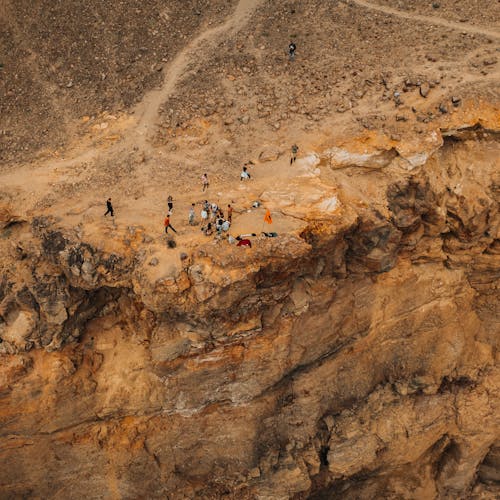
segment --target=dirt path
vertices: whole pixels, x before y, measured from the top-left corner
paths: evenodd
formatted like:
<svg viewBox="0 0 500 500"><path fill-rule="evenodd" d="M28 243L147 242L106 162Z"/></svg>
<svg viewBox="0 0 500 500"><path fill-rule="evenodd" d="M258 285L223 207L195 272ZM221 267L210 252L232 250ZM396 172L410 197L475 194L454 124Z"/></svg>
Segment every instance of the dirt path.
<svg viewBox="0 0 500 500"><path fill-rule="evenodd" d="M126 131L122 139L106 150L98 149L93 146L72 157L57 161L51 161L51 166L62 167L70 167L77 164L92 160L99 156L114 156L118 151L135 147L143 151L153 149L149 141L154 135L162 106L174 92L189 66L197 61L203 61L202 55L209 45L214 45L222 35L227 36L241 29L250 16L264 0L240 0L233 14L222 24L202 32L178 54L172 62L166 68L166 77L161 87L147 93L143 99L135 108L135 114L138 118L136 124L130 129Z"/></svg>
<svg viewBox="0 0 500 500"><path fill-rule="evenodd" d="M205 51L207 46L216 42L220 35L234 33L244 25L249 16L263 0L240 0L233 15L228 18L222 25L210 29L203 32L180 52L168 68L168 74L161 88L148 94L136 109L136 113L140 116L136 130L137 136L137 145L143 149L148 149L147 139L153 134L156 127L162 105L172 94L183 75L189 64L196 60L200 55L201 45Z"/></svg>
<svg viewBox="0 0 500 500"><path fill-rule="evenodd" d="M438 25L463 32L486 36L495 39L500 39L500 32L491 30L481 27L477 27L469 25L450 21L437 17L426 16L403 11L389 7L380 5L364 0L351 0L351 2L360 6L401 18L422 22L428 24Z"/></svg>

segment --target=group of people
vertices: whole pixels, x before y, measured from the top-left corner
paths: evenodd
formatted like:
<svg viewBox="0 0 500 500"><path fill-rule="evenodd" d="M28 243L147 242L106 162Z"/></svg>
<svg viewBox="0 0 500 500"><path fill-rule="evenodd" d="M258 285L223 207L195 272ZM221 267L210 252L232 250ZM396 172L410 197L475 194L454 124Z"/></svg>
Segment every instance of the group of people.
<svg viewBox="0 0 500 500"><path fill-rule="evenodd" d="M207 236L213 235L215 230L218 235L228 232L232 222L233 208L229 203L227 207L226 218L222 209L214 202L210 203L207 199L203 201L200 214L202 226L201 229L203 233ZM195 203L192 204L188 217L188 221L190 225L196 225L195 214Z"/></svg>
<svg viewBox="0 0 500 500"><path fill-rule="evenodd" d="M235 243L239 246L247 246L251 247L251 242L247 236L257 236L253 233L246 235L241 235L235 238L227 233L232 225L233 207L228 203L226 213L214 202L209 202L206 198L201 204L200 218L201 220L201 230L206 236L228 234L228 240L231 243ZM167 205L168 209L167 214L164 220L164 230L167 235L170 229L172 232L177 233L176 229L172 226L170 219L172 215L174 206L174 201L172 195L167 196ZM199 224L196 217L196 204L192 202L188 215L188 225L195 226ZM240 174L240 181L246 181L252 178L245 163ZM106 211L103 216L111 215L114 218L114 210L111 198L108 198L106 202ZM296 144L292 144L291 151L290 166L296 161L299 148ZM202 183L202 192L205 192L209 186L208 173L204 173L201 177ZM263 237L276 237L278 233L272 232L262 232ZM267 223L271 223L271 218L268 210L264 219ZM260 202L254 202L253 207L258 208ZM294 54L295 48L290 47L291 56Z"/></svg>

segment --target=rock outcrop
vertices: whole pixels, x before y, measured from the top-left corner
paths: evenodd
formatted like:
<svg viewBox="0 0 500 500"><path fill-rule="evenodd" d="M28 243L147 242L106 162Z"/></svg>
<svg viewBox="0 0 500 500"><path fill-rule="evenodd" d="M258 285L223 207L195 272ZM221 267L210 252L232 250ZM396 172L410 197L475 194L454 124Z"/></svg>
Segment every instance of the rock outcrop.
<svg viewBox="0 0 500 500"><path fill-rule="evenodd" d="M498 367L500 236L498 173L498 143L475 135L473 141L454 134L424 164L409 170L393 164L391 174L377 181L386 187L380 209L350 200L321 218L303 219L300 230L259 242L258 248L238 251L225 243L202 245L180 261L175 249L167 250L179 263L175 272L152 281L148 277L149 260L141 248L148 236L136 229L124 247L91 244L53 218L43 216L16 224L12 215L2 217L0 303L0 434L1 489L3 497L100 498L461 498L470 494L487 495L498 481L499 400L500 372ZM380 174L362 168L361 176Z"/></svg>

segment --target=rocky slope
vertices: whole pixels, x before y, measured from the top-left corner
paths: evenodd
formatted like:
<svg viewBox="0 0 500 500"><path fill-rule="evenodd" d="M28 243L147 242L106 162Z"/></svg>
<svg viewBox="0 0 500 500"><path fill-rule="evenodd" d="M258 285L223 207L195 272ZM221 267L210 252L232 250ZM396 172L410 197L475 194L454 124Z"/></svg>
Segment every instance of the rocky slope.
<svg viewBox="0 0 500 500"><path fill-rule="evenodd" d="M1 101L0 256L0 498L83 498L386 499L491 499L500 495L499 304L500 254L500 118L497 53L498 9L484 0L474 0L475 9L446 0L437 7L404 1L323 1L137 2L128 0L103 10L99 2L5 2L0 13L7 27L0 36L7 49L0 76L7 98ZM277 238L252 237L253 248L238 248L221 238L208 238L186 222L189 207L206 199L235 207L232 235L262 232L265 209L270 209ZM167 193L175 196L172 222L179 232L166 238L161 231ZM291 36L299 43L293 67L284 52ZM116 218L103 218L105 198L112 195ZM288 153L294 140L300 145L298 161L290 165ZM252 181L238 181L242 162L248 162ZM210 189L198 192L199 175L209 172ZM59 23L59 38L47 35ZM43 103L51 95L52 111ZM30 22L32 7L39 22Z"/></svg>

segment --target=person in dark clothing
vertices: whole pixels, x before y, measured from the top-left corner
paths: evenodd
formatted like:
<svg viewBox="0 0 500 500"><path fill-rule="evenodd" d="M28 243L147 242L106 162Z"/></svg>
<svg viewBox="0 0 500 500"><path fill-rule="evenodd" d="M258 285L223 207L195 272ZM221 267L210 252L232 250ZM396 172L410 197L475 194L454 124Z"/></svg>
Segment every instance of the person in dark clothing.
<svg viewBox="0 0 500 500"><path fill-rule="evenodd" d="M206 227L202 227L201 229L203 233L207 236L209 236L213 234L212 224L213 223L209 222Z"/></svg>
<svg viewBox="0 0 500 500"><path fill-rule="evenodd" d="M109 213L111 216L112 218L114 215L114 210L111 202L111 198L107 198L109 199L106 201L107 210L104 215L105 216Z"/></svg>
<svg viewBox="0 0 500 500"><path fill-rule="evenodd" d="M298 150L299 149L297 145L295 144L293 144L291 148L291 152L290 165L296 161Z"/></svg>
<svg viewBox="0 0 500 500"><path fill-rule="evenodd" d="M173 198L170 194L167 199L167 203L169 211L170 212L172 212L173 208Z"/></svg>
<svg viewBox="0 0 500 500"><path fill-rule="evenodd" d="M172 229L174 233L178 233L177 232L174 228L170 223L170 218L167 214L167 216L164 221L165 231L165 233L168 233L168 228L170 228Z"/></svg>
<svg viewBox="0 0 500 500"><path fill-rule="evenodd" d="M294 42L290 42L289 47L288 45L289 55L289 60L292 61L293 61L295 57L296 45Z"/></svg>

